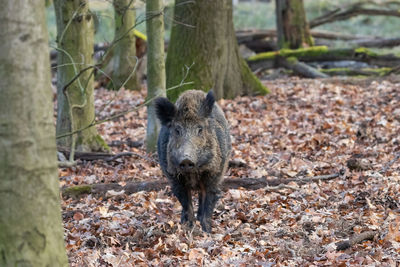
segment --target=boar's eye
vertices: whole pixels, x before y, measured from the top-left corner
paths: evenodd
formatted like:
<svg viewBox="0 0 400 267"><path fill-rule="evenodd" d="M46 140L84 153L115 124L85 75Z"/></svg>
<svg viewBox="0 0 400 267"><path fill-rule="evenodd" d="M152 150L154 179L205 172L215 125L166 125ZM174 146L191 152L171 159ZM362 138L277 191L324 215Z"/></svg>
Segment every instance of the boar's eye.
<svg viewBox="0 0 400 267"><path fill-rule="evenodd" d="M182 134L182 128L180 126L176 126L178 127L175 127L174 132L175 130L175 134L178 136L181 136Z"/></svg>
<svg viewBox="0 0 400 267"><path fill-rule="evenodd" d="M197 134L200 135L203 133L203 127L202 126L198 126L197 130Z"/></svg>

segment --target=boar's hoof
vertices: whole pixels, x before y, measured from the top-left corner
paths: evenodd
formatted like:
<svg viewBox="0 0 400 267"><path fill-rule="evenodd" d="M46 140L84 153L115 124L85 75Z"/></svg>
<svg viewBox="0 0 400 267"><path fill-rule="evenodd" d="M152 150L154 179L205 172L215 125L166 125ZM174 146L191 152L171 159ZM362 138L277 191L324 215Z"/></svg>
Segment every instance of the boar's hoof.
<svg viewBox="0 0 400 267"><path fill-rule="evenodd" d="M204 232L211 233L211 219L209 219L203 218L200 223L202 227L202 229Z"/></svg>
<svg viewBox="0 0 400 267"><path fill-rule="evenodd" d="M184 211L182 211L181 216L181 224L185 224L189 226L191 228L193 227L194 223L195 220L193 215L191 215Z"/></svg>

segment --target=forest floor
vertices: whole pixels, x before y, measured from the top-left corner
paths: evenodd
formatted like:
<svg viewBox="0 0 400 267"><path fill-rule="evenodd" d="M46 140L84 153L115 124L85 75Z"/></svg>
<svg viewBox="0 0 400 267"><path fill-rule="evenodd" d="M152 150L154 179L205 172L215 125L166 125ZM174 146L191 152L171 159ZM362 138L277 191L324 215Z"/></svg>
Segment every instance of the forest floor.
<svg viewBox="0 0 400 267"><path fill-rule="evenodd" d="M71 266L273 266L346 266L350 265L395 266L400 264L400 86L399 80L355 81L336 79L289 79L264 82L272 90L268 96L241 97L219 101L231 126L233 146L232 159L244 163L242 167L228 168L225 178L278 178L282 179L311 177L328 174L343 173L330 181L320 180L303 183L292 182L280 188L264 188L256 190L230 189L224 193L214 212L212 234L202 233L198 222L192 231L179 224L181 207L169 188L156 192L140 192L128 195L110 191L106 196L84 195L78 198L63 198L62 207L66 246ZM114 153L132 150L136 155L107 162L102 160L81 162L76 168L59 169L60 187L98 183L118 183L122 185L132 181L156 181L164 179L158 165L156 156L147 154L142 143L145 137L146 109L141 108L118 119L99 125L98 130L109 144L123 143L111 148ZM95 97L100 119L144 103L145 92L114 91L98 89ZM350 239L349 248L338 251L336 243ZM112 99L110 106L102 106ZM359 242L353 240L361 235ZM362 238L366 232L369 238Z"/></svg>

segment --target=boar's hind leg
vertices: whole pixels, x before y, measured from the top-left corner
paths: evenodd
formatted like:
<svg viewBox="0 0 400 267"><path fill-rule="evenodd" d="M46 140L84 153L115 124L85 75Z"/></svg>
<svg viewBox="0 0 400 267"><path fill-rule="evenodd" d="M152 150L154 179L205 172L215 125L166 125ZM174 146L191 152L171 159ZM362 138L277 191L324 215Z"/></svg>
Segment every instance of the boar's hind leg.
<svg viewBox="0 0 400 267"><path fill-rule="evenodd" d="M179 183L174 183L172 186L173 192L174 194L178 199L182 206L181 219L181 223L188 223L189 226L192 227L195 219L194 220L194 215L192 201L191 190L184 186L183 184Z"/></svg>
<svg viewBox="0 0 400 267"><path fill-rule="evenodd" d="M206 188L205 198L200 202L200 203L198 215L198 218L202 227L203 231L207 232L211 232L211 222L213 211L217 202L220 197L220 190L216 188L210 188Z"/></svg>

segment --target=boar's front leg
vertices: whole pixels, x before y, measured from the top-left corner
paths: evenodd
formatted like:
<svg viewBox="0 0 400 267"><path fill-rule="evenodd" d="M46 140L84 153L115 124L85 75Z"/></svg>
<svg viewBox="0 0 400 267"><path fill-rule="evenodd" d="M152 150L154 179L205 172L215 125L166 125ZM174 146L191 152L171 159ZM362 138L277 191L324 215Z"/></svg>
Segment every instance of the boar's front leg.
<svg viewBox="0 0 400 267"><path fill-rule="evenodd" d="M215 206L217 202L220 197L220 191L217 187L211 186L206 186L204 192L202 189L199 195L199 208L197 216L198 220L199 220L202 227L203 231L211 233L211 226L212 216Z"/></svg>
<svg viewBox="0 0 400 267"><path fill-rule="evenodd" d="M193 227L194 221L195 221L192 202L191 189L187 187L183 184L179 182L175 182L173 183L172 184L172 189L174 194L178 199L182 206L181 218L181 222L182 224L187 223L189 227Z"/></svg>

